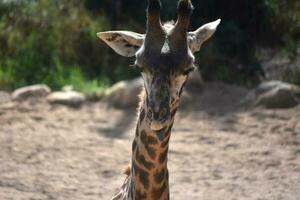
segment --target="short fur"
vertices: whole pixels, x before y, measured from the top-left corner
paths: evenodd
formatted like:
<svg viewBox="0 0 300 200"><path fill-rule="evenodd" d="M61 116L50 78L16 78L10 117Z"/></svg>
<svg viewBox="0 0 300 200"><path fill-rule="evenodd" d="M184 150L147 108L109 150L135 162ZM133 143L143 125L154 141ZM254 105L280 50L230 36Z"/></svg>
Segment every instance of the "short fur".
<svg viewBox="0 0 300 200"><path fill-rule="evenodd" d="M129 57L136 56L135 63L140 70L144 81L144 88L140 95L140 103L138 109L138 116L135 136L132 145L132 153L131 166L126 168L124 172L127 176L119 192L114 196L112 200L169 200L169 175L167 166L168 156L169 142L176 113L181 95L189 74L194 68L194 57L192 53L199 51L202 43L212 36L221 20L204 25L194 32L188 32L188 28L190 17L193 7L190 0L180 0L178 7L178 19L176 23L166 23L161 26L160 13L160 0L148 0L147 27L146 35L125 31L114 31L98 33L98 36L120 55Z"/></svg>

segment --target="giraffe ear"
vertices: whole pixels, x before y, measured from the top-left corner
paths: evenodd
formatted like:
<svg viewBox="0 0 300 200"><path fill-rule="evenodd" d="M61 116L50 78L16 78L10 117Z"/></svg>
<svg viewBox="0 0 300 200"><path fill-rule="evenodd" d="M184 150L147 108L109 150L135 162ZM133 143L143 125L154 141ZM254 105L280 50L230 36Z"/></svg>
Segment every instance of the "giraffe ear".
<svg viewBox="0 0 300 200"><path fill-rule="evenodd" d="M211 37L215 32L217 28L221 21L221 19L219 19L213 22L209 23L208 23L204 25L195 31L193 32L189 32L188 35L189 46L191 50L193 53L199 51L203 43Z"/></svg>
<svg viewBox="0 0 300 200"><path fill-rule="evenodd" d="M135 54L139 49L142 45L144 41L144 35L141 34L128 31L109 31L107 32L101 32L97 33L97 36L101 39L117 53L122 56L129 57L131 57L135 55Z"/></svg>

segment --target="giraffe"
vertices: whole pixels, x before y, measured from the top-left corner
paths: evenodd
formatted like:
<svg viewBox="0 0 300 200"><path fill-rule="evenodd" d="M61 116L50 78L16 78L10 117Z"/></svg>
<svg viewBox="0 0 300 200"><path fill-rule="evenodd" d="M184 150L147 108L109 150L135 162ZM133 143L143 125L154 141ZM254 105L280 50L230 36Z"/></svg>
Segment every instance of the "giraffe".
<svg viewBox="0 0 300 200"><path fill-rule="evenodd" d="M204 25L192 32L188 32L189 23L193 8L191 0L179 0L178 5L178 18L176 23L170 23L162 24L160 18L161 0L148 0L146 34L141 34L128 31L110 31L97 33L97 36L101 39L117 53L126 57L131 57L135 56L135 66L140 70L144 83L144 87L141 97L140 105L138 109L138 117L135 135L132 145L132 152L131 167L126 171L127 176L119 192L111 200L169 200L169 177L167 161L170 137L175 115L184 86L190 73L195 69L194 64L195 59L193 53L199 51L202 44L212 36L220 22L220 19Z"/></svg>

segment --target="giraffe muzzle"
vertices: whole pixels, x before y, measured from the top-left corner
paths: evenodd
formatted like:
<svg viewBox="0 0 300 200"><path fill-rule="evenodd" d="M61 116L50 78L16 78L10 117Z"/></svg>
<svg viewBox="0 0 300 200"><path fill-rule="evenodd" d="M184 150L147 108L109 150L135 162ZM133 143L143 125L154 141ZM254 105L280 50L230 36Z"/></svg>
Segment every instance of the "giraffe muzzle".
<svg viewBox="0 0 300 200"><path fill-rule="evenodd" d="M150 128L155 131L161 130L162 129L169 125L171 121L171 118L169 110L165 108L161 109L160 108L158 112L154 112L150 110L150 111L152 114L151 124Z"/></svg>
<svg viewBox="0 0 300 200"><path fill-rule="evenodd" d="M162 123L158 121L152 121L150 126L151 130L156 131L158 131L165 128L166 127L170 125L171 120L168 120Z"/></svg>
<svg viewBox="0 0 300 200"><path fill-rule="evenodd" d="M161 73L159 77L160 78L157 78L155 83L152 88L159 88L151 91L149 97L148 111L149 117L151 121L151 125L150 128L155 131L160 130L164 128L169 125L171 120L170 107L170 95L168 90L168 86L167 82L164 77L161 77Z"/></svg>

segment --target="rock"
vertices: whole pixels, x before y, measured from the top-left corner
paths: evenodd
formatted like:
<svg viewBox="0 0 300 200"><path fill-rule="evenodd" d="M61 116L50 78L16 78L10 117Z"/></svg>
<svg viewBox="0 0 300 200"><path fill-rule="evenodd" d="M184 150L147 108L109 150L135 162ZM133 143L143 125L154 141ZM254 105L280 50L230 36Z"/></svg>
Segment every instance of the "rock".
<svg viewBox="0 0 300 200"><path fill-rule="evenodd" d="M138 105L139 98L138 96L141 92L142 90L143 82L142 78L136 78L136 79L125 81L121 81L115 84L104 92L104 100L108 102L110 105L121 108L136 106Z"/></svg>
<svg viewBox="0 0 300 200"><path fill-rule="evenodd" d="M60 104L75 107L77 107L81 105L85 102L86 98L83 94L75 91L60 91L58 92L54 92L48 95L47 97L47 101L50 103L55 104Z"/></svg>
<svg viewBox="0 0 300 200"><path fill-rule="evenodd" d="M270 109L275 108L290 108L296 106L300 103L300 87L299 87L295 85L279 81L269 81L261 84L255 89L249 93L248 98L247 96L248 102L252 101L252 105L257 106L263 106Z"/></svg>
<svg viewBox="0 0 300 200"><path fill-rule="evenodd" d="M18 89L14 91L12 95L12 99L15 100L19 101L34 97L34 98L39 97L44 97L48 95L51 91L51 90L47 85L41 84L37 84L39 85L35 85L23 87Z"/></svg>
<svg viewBox="0 0 300 200"><path fill-rule="evenodd" d="M264 48L258 47L257 50L259 61L260 62L262 67L265 72L267 80L290 80L291 76L298 76L293 72L297 72L299 71L300 63L300 48L294 49L294 51L286 52L284 53L278 49L270 48Z"/></svg>

